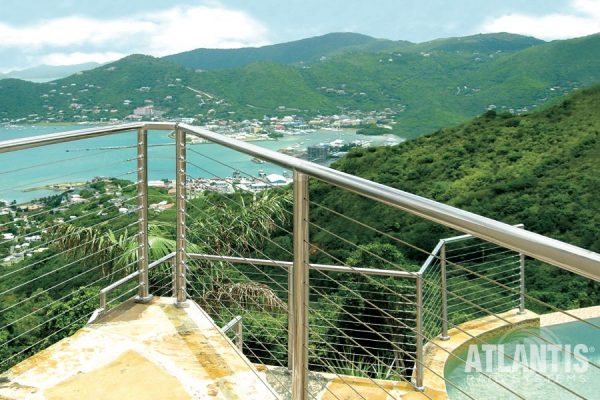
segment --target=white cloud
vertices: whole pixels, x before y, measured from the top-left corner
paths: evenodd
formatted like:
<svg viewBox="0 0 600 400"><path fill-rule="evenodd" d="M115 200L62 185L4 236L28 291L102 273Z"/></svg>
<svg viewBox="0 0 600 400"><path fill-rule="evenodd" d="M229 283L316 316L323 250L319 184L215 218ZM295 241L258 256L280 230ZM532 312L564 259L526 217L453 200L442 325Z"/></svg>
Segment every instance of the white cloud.
<svg viewBox="0 0 600 400"><path fill-rule="evenodd" d="M557 39L564 39L588 35L600 32L600 0L572 0L570 4L570 13L559 13L537 16L521 14L510 14L485 22L482 28L482 32L507 32L532 36L542 39L550 40Z"/></svg>
<svg viewBox="0 0 600 400"><path fill-rule="evenodd" d="M62 61L73 62L82 60L102 62L111 59L114 55L134 52L161 56L202 47L227 48L262 45L267 43L268 30L259 22L244 12L225 8L217 4L189 7L175 7L152 13L145 13L117 19L107 20L75 16L44 20L34 24L22 26L14 26L0 22L0 49L10 49L20 51L31 55L36 54L52 63Z"/></svg>
<svg viewBox="0 0 600 400"><path fill-rule="evenodd" d="M51 53L41 57L40 63L48 65L72 65L93 62L103 63L115 61L127 55L123 53L113 52L93 52L89 53L81 52L70 52L68 53Z"/></svg>
<svg viewBox="0 0 600 400"><path fill-rule="evenodd" d="M145 21L135 20L131 21L119 20L101 20L79 17L67 17L43 21L34 25L15 27L0 23L0 47L19 47L23 46L40 47L44 46L63 47L86 44L93 45L99 45L145 32L151 32L153 25Z"/></svg>
<svg viewBox="0 0 600 400"><path fill-rule="evenodd" d="M221 8L210 8L201 6L192 8L174 8L152 16L155 24L159 30L158 34L153 35L151 45L154 53L161 55L188 50L200 47L217 48L232 48L267 44L267 29L261 24L244 13Z"/></svg>

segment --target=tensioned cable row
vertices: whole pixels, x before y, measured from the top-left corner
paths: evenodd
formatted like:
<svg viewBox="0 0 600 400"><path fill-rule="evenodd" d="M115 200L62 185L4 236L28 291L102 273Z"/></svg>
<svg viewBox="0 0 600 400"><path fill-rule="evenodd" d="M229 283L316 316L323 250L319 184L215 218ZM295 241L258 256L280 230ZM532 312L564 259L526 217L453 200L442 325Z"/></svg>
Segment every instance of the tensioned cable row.
<svg viewBox="0 0 600 400"><path fill-rule="evenodd" d="M353 218L338 212L326 206L311 201L312 204L327 210L347 220L384 236L392 240L407 246L415 250L419 251L428 256L432 256L438 260L441 260L440 256L427 251L407 242ZM545 307L555 312L559 312L573 319L600 330L600 326L580 317L535 298L525 293L525 298L535 303ZM447 267L453 267L475 275L482 279L512 292L521 293L516 289L506 287L488 278L481 274L471 270L457 263L447 260Z"/></svg>
<svg viewBox="0 0 600 400"><path fill-rule="evenodd" d="M21 333L18 335L2 343L2 345L6 345L12 342L22 336L32 331L57 318L59 316L55 316L55 317L49 319L26 331ZM118 271L119 272L129 267L135 263L136 262L134 262L125 267ZM31 313L27 316L34 314L35 312ZM91 284L84 287L86 288L90 286ZM68 295L72 296L72 292ZM63 299L67 297L69 296L64 296ZM98 280L93 283L100 281ZM57 301L53 302L54 303ZM9 326L11 325L6 325Z"/></svg>
<svg viewBox="0 0 600 400"><path fill-rule="evenodd" d="M3 295L39 279L64 269L82 260L88 259L93 256L102 252L104 250L100 250L92 254L89 254L77 260L52 270L36 277L31 279L28 281L4 291L0 295ZM75 247L77 248L89 244L89 241ZM137 224L137 220L136 222L132 224L120 229L125 229L129 227ZM133 237L140 235L137 232ZM118 244L114 244L110 247L116 246ZM68 249L67 251L73 251L73 249ZM4 311L3 309L0 313Z"/></svg>
<svg viewBox="0 0 600 400"><path fill-rule="evenodd" d="M210 173L210 171L208 171L205 169L201 167L197 166L199 168L205 171L206 172ZM418 250L425 252L423 253L429 254L429 253L422 249L420 249ZM456 265L455 263L449 262L447 264ZM349 244L356 246L354 243L349 242ZM371 229L375 229L369 226L367 226ZM383 260L385 261L389 263L389 260ZM395 237L394 239L398 241L397 237L396 239ZM412 245L410 246L414 247L416 246ZM340 238L343 240L344 240L344 238ZM461 267L464 269L467 269L463 267ZM508 322L509 323L512 325L512 323ZM359 222L361 225L363 224ZM321 250L322 252L322 249L318 249ZM494 282L496 281L491 281ZM216 174L215 176L217 176ZM346 217L345 215L344 217ZM356 222L358 222L357 220ZM376 254L375 256L377 256ZM488 312L489 314L489 311Z"/></svg>

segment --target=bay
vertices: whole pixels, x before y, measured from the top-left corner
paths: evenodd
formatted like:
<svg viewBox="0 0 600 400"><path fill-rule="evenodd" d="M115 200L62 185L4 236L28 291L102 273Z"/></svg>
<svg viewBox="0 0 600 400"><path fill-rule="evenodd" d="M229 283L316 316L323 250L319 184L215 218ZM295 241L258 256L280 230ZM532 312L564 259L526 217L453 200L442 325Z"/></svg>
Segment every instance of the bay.
<svg viewBox="0 0 600 400"><path fill-rule="evenodd" d="M70 182L85 182L97 177L116 177L133 181L136 179L136 132L127 133L52 145L26 150L0 154L0 199L21 203L58 193L45 188L46 185ZM234 170L242 171L242 175L258 176L259 172L283 174L284 168L268 163L260 164L253 162L251 156L214 144L189 144L187 153L188 163L188 176L195 178L223 178L231 176ZM401 140L394 135L374 136L357 135L353 130L336 131L319 130L314 132L298 135L286 135L282 138L272 141L257 141L252 143L271 150L279 150L289 147L300 148L341 139L347 144L355 140L365 140L372 141L372 146ZM175 155L174 140L170 138L167 131L150 131L148 155L149 163L149 180L173 179L175 175ZM0 141L81 129L77 124L63 126L0 127Z"/></svg>

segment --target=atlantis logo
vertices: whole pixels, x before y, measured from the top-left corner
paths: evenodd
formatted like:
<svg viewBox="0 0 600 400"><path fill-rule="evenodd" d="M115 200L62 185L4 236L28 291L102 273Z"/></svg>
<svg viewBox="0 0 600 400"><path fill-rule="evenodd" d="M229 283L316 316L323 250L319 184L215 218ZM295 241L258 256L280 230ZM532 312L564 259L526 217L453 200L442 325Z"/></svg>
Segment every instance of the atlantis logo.
<svg viewBox="0 0 600 400"><path fill-rule="evenodd" d="M465 372L485 372L514 373L519 371L528 370L544 373L585 373L588 369L590 363L587 356L596 350L585 344L563 344L549 332L536 329L524 329L519 332L518 337L513 334L508 337L501 337L496 344L469 345L465 366Z"/></svg>

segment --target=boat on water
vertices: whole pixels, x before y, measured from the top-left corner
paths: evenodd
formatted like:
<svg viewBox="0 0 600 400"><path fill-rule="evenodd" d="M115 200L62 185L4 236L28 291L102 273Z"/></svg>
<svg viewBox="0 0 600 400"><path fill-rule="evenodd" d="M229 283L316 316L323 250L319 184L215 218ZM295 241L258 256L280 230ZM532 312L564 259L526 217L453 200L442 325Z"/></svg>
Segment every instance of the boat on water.
<svg viewBox="0 0 600 400"><path fill-rule="evenodd" d="M260 159L256 157L253 157L251 161L258 164L264 164L265 162L265 161Z"/></svg>

